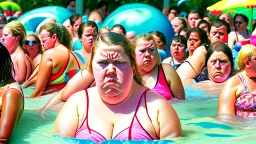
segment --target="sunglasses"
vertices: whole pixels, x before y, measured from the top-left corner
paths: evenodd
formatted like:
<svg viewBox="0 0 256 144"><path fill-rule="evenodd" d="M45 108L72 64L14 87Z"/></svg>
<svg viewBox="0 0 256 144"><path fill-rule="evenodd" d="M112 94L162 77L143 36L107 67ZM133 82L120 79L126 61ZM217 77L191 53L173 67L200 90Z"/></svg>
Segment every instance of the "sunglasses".
<svg viewBox="0 0 256 144"><path fill-rule="evenodd" d="M37 42L39 41L33 40L35 41L30 41L26 40L25 43L25 45L32 46L39 43Z"/></svg>
<svg viewBox="0 0 256 144"><path fill-rule="evenodd" d="M240 22L235 22L235 24L243 24L243 22L242 22L238 21Z"/></svg>

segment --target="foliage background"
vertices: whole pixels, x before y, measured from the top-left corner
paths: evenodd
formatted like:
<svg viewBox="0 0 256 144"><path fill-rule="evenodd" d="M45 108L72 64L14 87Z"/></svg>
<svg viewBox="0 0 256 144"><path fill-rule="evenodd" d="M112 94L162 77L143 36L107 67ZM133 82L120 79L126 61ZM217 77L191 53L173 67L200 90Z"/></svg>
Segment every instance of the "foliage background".
<svg viewBox="0 0 256 144"><path fill-rule="evenodd" d="M30 10L40 7L45 6L56 5L66 7L67 0L13 0L13 2L15 2L20 5L24 13ZM163 6L164 0L106 0L104 1L109 1L109 12L111 12L115 10L118 7L125 4L132 3L143 3L151 5L159 9L160 10L162 10ZM190 0L192 1L182 3L179 7L181 11L187 12L191 9L195 9L199 10L203 13L204 13L207 7L221 0ZM96 9L97 4L98 0L83 0L84 4L84 11L86 8L90 8L90 10L92 10ZM175 5L176 5L178 0L170 0L170 6ZM0 2L4 1L6 0L0 0Z"/></svg>

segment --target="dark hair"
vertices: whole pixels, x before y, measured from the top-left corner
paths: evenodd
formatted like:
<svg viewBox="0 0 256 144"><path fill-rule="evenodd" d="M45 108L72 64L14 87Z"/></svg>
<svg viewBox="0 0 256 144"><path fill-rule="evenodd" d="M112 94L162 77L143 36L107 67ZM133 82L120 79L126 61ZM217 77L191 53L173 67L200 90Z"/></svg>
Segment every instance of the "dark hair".
<svg viewBox="0 0 256 144"><path fill-rule="evenodd" d="M203 18L203 14L199 11L196 9L191 9L187 15L187 19L190 13L196 13L200 16L198 17L202 19Z"/></svg>
<svg viewBox="0 0 256 144"><path fill-rule="evenodd" d="M114 24L116 25L112 26L111 30L115 29L113 28L118 28L122 30L124 35L126 34L126 30L124 26L120 24Z"/></svg>
<svg viewBox="0 0 256 144"><path fill-rule="evenodd" d="M97 3L97 9L103 7L105 4L106 7L106 11L108 9L108 5L109 5L108 1L101 1Z"/></svg>
<svg viewBox="0 0 256 144"><path fill-rule="evenodd" d="M222 27L220 26L225 26L227 29L227 34L230 33L231 29L230 30L230 26L226 21L219 19L215 19L217 20L213 20L210 25L210 28L213 26L217 28Z"/></svg>
<svg viewBox="0 0 256 144"><path fill-rule="evenodd" d="M186 18L183 18L179 17L179 20L181 20L183 25L183 28L187 28L187 23L185 19Z"/></svg>
<svg viewBox="0 0 256 144"><path fill-rule="evenodd" d="M162 32L158 31L153 31L149 32L149 33L156 36L160 38L164 45L165 43L166 45L166 38L164 34Z"/></svg>
<svg viewBox="0 0 256 144"><path fill-rule="evenodd" d="M187 48L187 40L184 36L180 35L178 35L174 37L173 38L170 43L171 45L173 41L180 42L183 44L184 44L185 48Z"/></svg>
<svg viewBox="0 0 256 144"><path fill-rule="evenodd" d="M176 6L172 6L169 8L169 12L170 14L171 10L176 10L178 14L180 13L179 8Z"/></svg>
<svg viewBox="0 0 256 144"><path fill-rule="evenodd" d="M88 22L84 22L79 26L78 33L78 37L81 38L82 34L83 34L85 26L86 27L95 27L98 34L98 28L97 24L93 21L86 21Z"/></svg>
<svg viewBox="0 0 256 144"><path fill-rule="evenodd" d="M67 0L66 2L66 6L68 6L72 1L76 2L76 0Z"/></svg>
<svg viewBox="0 0 256 144"><path fill-rule="evenodd" d="M184 27L180 29L178 33L179 36L182 31L188 32L189 29L186 27Z"/></svg>
<svg viewBox="0 0 256 144"><path fill-rule="evenodd" d="M12 79L12 73L14 72L12 60L10 54L5 46L0 42L0 71L1 69L0 74L0 84L2 80L4 83L8 83L7 82L11 77Z"/></svg>
<svg viewBox="0 0 256 144"><path fill-rule="evenodd" d="M204 45L206 48L207 50L209 46L209 42L210 43L206 32L205 31L205 30L195 27L196 28L192 28L188 30L187 35L187 40L192 32L197 32L199 35L201 41L201 45Z"/></svg>
<svg viewBox="0 0 256 144"><path fill-rule="evenodd" d="M242 14L237 14L235 15L233 21L234 19L234 27L237 27L235 25L235 21L236 17L241 16L247 24L249 21L248 17L246 15Z"/></svg>
<svg viewBox="0 0 256 144"><path fill-rule="evenodd" d="M83 17L80 16L82 15L77 14L73 14L73 15L69 17L70 23L72 27L78 19Z"/></svg>
<svg viewBox="0 0 256 144"><path fill-rule="evenodd" d="M231 49L224 43L223 42L218 40L218 41L215 42L211 44L207 52L205 60L205 66L207 66L207 63L212 54L216 51L217 52L222 52L227 55L229 60L231 64L232 69L231 74L232 74L234 66L233 57Z"/></svg>
<svg viewBox="0 0 256 144"><path fill-rule="evenodd" d="M207 20L202 20L198 23L197 27L200 28L198 27L202 24L206 24L208 28L208 32L210 32L210 26L209 22L205 21Z"/></svg>

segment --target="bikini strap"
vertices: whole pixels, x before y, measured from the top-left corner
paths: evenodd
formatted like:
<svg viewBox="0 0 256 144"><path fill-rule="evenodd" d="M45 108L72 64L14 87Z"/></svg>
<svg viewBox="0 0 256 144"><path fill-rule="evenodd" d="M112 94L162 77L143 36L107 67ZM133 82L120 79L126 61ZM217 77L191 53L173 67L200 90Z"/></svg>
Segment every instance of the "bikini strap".
<svg viewBox="0 0 256 144"><path fill-rule="evenodd" d="M238 35L236 30L235 28L235 32L234 30L236 37L236 42L239 42L238 37Z"/></svg>
<svg viewBox="0 0 256 144"><path fill-rule="evenodd" d="M240 79L240 80L244 86L244 90L245 92L249 92L251 95L252 93L249 89L245 80L245 79L241 73L239 73L238 76Z"/></svg>
<svg viewBox="0 0 256 144"><path fill-rule="evenodd" d="M191 67L196 74L197 74L197 73L190 62L186 60L187 61L185 61L181 63L187 62Z"/></svg>
<svg viewBox="0 0 256 144"><path fill-rule="evenodd" d="M80 64L76 56L73 52L69 52L72 54L76 61L79 69L81 68L80 65Z"/></svg>
<svg viewBox="0 0 256 144"><path fill-rule="evenodd" d="M135 112L133 117L129 128L128 139L132 140L130 139L132 139L131 135L132 131L132 126L135 118L140 105L141 101L144 95L145 97L146 93L149 89L146 89L142 94L137 105Z"/></svg>
<svg viewBox="0 0 256 144"><path fill-rule="evenodd" d="M146 94L145 92L144 103L146 110L146 112L150 121L151 122L156 135L157 139L161 139L160 138L157 134L154 126L153 125L152 120L149 115L148 111L147 102L146 97L147 99Z"/></svg>

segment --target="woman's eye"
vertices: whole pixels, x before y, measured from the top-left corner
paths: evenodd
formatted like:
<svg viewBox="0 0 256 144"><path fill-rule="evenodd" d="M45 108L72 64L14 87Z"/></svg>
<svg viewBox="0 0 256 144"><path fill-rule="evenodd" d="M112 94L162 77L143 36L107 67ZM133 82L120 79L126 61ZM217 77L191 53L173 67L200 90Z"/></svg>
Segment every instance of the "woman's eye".
<svg viewBox="0 0 256 144"><path fill-rule="evenodd" d="M214 66L216 63L216 61L211 61L211 62Z"/></svg>
<svg viewBox="0 0 256 144"><path fill-rule="evenodd" d="M155 51L155 49L150 49L150 51Z"/></svg>
<svg viewBox="0 0 256 144"><path fill-rule="evenodd" d="M224 61L220 61L222 65L226 64L228 62Z"/></svg>
<svg viewBox="0 0 256 144"><path fill-rule="evenodd" d="M104 61L100 61L100 62L97 63L99 64L103 64L101 65L106 64L109 62Z"/></svg>
<svg viewBox="0 0 256 144"><path fill-rule="evenodd" d="M141 53L144 53L146 51L144 50L140 50Z"/></svg>
<svg viewBox="0 0 256 144"><path fill-rule="evenodd" d="M122 64L124 62L119 61L121 60L116 60L115 63L118 64Z"/></svg>

